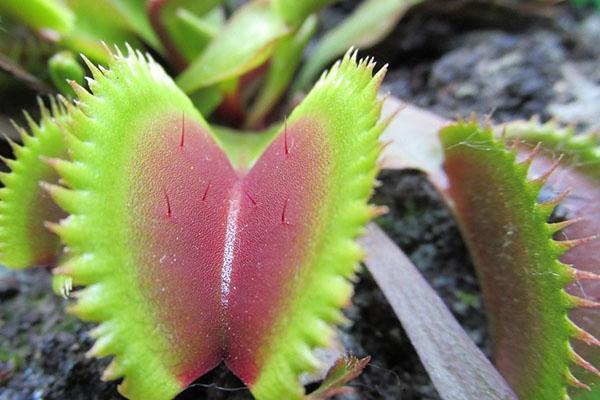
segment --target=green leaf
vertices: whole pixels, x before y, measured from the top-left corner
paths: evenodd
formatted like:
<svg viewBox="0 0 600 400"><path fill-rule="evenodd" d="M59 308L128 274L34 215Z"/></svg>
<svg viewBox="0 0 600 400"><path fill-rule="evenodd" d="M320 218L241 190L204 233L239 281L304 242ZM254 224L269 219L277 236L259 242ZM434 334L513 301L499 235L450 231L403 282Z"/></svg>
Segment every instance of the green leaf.
<svg viewBox="0 0 600 400"><path fill-rule="evenodd" d="M553 239L554 234L564 228L565 224L551 224L546 221L562 197L542 203L537 202L539 192L547 178L547 173L530 181L527 176L532 158L518 163L515 151L506 149L504 144L494 138L490 128L482 129L475 123L458 123L441 130L441 135L445 156L445 167L449 181L449 191L460 226L478 273L490 322L495 364L521 400L566 399L568 384L576 384L570 369L571 362L579 357L572 349L570 340L576 337L583 338L581 331L568 317L568 312L582 303L580 299L566 292L565 288L575 278L574 269L558 260L575 243Z"/></svg>
<svg viewBox="0 0 600 400"><path fill-rule="evenodd" d="M268 113L272 110L287 88L301 60L304 49L307 43L313 35L317 26L317 20L314 16L308 18L298 31L285 37L278 43L270 62L269 69L259 92L250 112L246 123L248 127L255 128L263 124Z"/></svg>
<svg viewBox="0 0 600 400"><path fill-rule="evenodd" d="M36 30L46 30L53 31L60 35L68 34L73 27L74 21L74 15L61 1L55 0L0 0L0 9L12 15L22 21L30 27Z"/></svg>
<svg viewBox="0 0 600 400"><path fill-rule="evenodd" d="M296 0L272 0L274 9L282 16L286 23L292 26L298 26L302 24L309 15L314 13L328 5L340 0L304 0L300 1Z"/></svg>
<svg viewBox="0 0 600 400"><path fill-rule="evenodd" d="M53 83L64 95L72 96L75 94L68 81L74 81L80 84L84 84L85 72L82 67L70 51L61 51L50 58L48 62L49 73Z"/></svg>
<svg viewBox="0 0 600 400"><path fill-rule="evenodd" d="M51 112L40 102L42 117L39 125L34 123L27 114L31 136L24 129L17 127L23 140L22 146L7 139L13 148L15 160L4 160L11 171L0 175L0 179L4 185L0 190L0 263L8 267L17 268L51 264L60 252L60 243L57 236L47 230L43 224L47 221L55 222L66 215L53 202L46 192L40 188L40 182L56 183L58 179L56 172L41 159L45 158L66 157L66 148L60 126L65 120L65 110L59 108L53 99Z"/></svg>
<svg viewBox="0 0 600 400"><path fill-rule="evenodd" d="M224 90L219 86L221 85L216 85L201 89L189 95L189 96L197 110L204 116L208 116L212 114L215 109L222 103L224 96Z"/></svg>
<svg viewBox="0 0 600 400"><path fill-rule="evenodd" d="M162 47L157 37L150 24L146 14L146 5L149 0L93 0L96 1L106 1L112 3L115 9L123 16L127 23L129 30L139 36L156 50L161 51Z"/></svg>
<svg viewBox="0 0 600 400"><path fill-rule="evenodd" d="M167 14L175 14L178 10L183 9L197 17L203 17L208 15L215 11L220 10L219 5L223 3L226 0L206 0L202 1L190 0L151 0L151 2L158 3L163 3L163 12Z"/></svg>
<svg viewBox="0 0 600 400"><path fill-rule="evenodd" d="M192 0L149 0L147 7L148 18L162 43L173 66L179 71L185 69L189 62L197 57L206 46L216 35L224 20L223 10L215 7L223 1L221 0L196 1Z"/></svg>
<svg viewBox="0 0 600 400"><path fill-rule="evenodd" d="M584 6L592 4L594 4L596 8L600 9L600 0L572 0L574 4L575 4L578 6Z"/></svg>
<svg viewBox="0 0 600 400"><path fill-rule="evenodd" d="M69 7L76 16L74 27L70 33L62 38L61 44L77 53L82 53L96 62L106 64L109 60L109 51L104 44L123 46L127 43L137 47L142 47L141 42L131 28L129 18L110 0L99 0L95 1L81 0L66 0Z"/></svg>
<svg viewBox="0 0 600 400"><path fill-rule="evenodd" d="M253 1L239 9L223 28L218 35L205 50L177 79L178 85L187 93L191 93L199 89L216 84L223 81L239 77L257 67L267 60L271 55L278 40L286 34L288 30L283 21L272 9L269 4L262 1Z"/></svg>
<svg viewBox="0 0 600 400"><path fill-rule="evenodd" d="M177 43L177 47L188 61L194 60L218 34L224 22L224 14L222 9L216 9L207 15L200 17L184 8L178 8L175 12L170 22L167 22L168 29L175 43Z"/></svg>
<svg viewBox="0 0 600 400"><path fill-rule="evenodd" d="M297 90L305 89L323 69L330 62L341 55L350 47L367 48L372 46L388 35L400 19L408 9L423 0L365 0L347 19L324 35L300 72L296 85ZM301 4L304 2L296 2Z"/></svg>

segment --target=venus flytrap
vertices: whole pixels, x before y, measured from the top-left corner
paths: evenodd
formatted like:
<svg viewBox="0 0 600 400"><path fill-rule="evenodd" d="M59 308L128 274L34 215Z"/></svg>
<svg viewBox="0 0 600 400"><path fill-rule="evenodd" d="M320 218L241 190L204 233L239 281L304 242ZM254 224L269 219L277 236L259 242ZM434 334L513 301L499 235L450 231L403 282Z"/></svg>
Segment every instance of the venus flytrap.
<svg viewBox="0 0 600 400"><path fill-rule="evenodd" d="M311 349L328 345L333 333L332 324L343 322L339 309L349 302L354 271L362 253L353 240L376 211L366 204L376 175L382 125L377 122L381 105L375 98L385 70L372 77L374 63L349 54L334 67L292 113L259 157L233 167L219 138L158 64L131 50L127 55L113 54L107 70L88 64L94 75L89 92L75 83L76 106L64 100L65 113L58 115L65 138L61 149L70 155L34 153L52 158L37 166L49 174L51 166L57 170L64 185L41 185L70 216L46 225L59 236L65 248L65 261L54 270L86 288L76 292L77 301L70 310L84 319L101 323L92 332L97 342L89 353L98 356L115 355L105 374L105 379L125 378L120 387L123 394L132 399L168 399L223 361L250 389L257 399L302 398L299 375L319 365ZM38 217L38 225L45 219L27 212L10 212L10 197L3 204L3 219ZM24 161L17 151L18 161L12 162L14 172L5 180L25 180L17 175ZM19 259L3 254L6 265L24 264ZM28 187L20 190L33 196L44 196Z"/></svg>
<svg viewBox="0 0 600 400"><path fill-rule="evenodd" d="M597 311L589 313L587 322L568 312L598 308L599 304L592 299L582 297L586 292L566 290L569 285L584 280L591 282L590 290L600 281L600 276L589 270L594 259L594 237L583 232L597 229L597 218L592 212L584 211L580 215L591 220L583 226L575 211L572 219L553 223L546 222L555 208L571 195L563 185L553 185L559 191L556 197L538 203L539 191L551 178L557 182L567 179L558 171L562 158L545 163L539 146L518 148L520 142L508 150L503 141L495 139L490 127L480 128L477 123L459 123L443 129L440 133L445 153L445 167L449 182L448 194L475 263L488 309L496 365L521 400L568 398L567 387L591 389L573 375L574 368L580 368L597 377L585 380L592 382L600 378L600 373L590 361L595 361L600 343L593 335L597 330ZM523 127L514 126L509 129L512 133L528 133L528 138L534 142L538 141L568 143L556 136L544 135L542 129ZM593 161L595 157L594 148L570 137L576 144L555 147L570 156L569 149L584 149ZM569 182L580 195L592 193L575 178ZM574 351L575 341L586 343L585 350ZM597 172L597 163L593 162L581 166ZM536 172L533 177L527 178L531 168ZM518 162L517 149L524 154ZM562 241L553 238L563 233ZM594 291L586 293L594 298Z"/></svg>
<svg viewBox="0 0 600 400"><path fill-rule="evenodd" d="M494 134L490 126L482 128L475 122L448 123L440 131L441 145L435 142L434 132L443 124L439 118L410 110L405 120L409 129L400 125L402 118L395 118L384 137L399 140L386 149L384 164L393 169L419 169L427 174L458 219L477 271L486 304L494 348L493 360L520 399L595 399L598 395L599 370L598 291L598 220L597 203L599 164L596 134L575 135L573 128L563 128L553 121L542 125L536 119L499 126ZM381 255L373 255L367 265L375 275L390 274ZM398 144L407 142L415 134L419 135L412 148L423 147L422 153L410 154ZM406 327L410 327L415 317L398 306L397 314ZM562 219L552 221L550 217L557 207ZM376 245L370 245L368 251L385 251ZM408 297L411 289L396 285ZM387 294L393 306L396 297L388 290Z"/></svg>
<svg viewBox="0 0 600 400"><path fill-rule="evenodd" d="M561 261L574 267L573 283L566 288L568 292L581 298L581 306L570 313L570 319L585 331L596 337L600 336L600 315L597 310L600 297L600 271L597 261L600 242L594 238L600 233L598 205L595 199L599 193L597 183L600 176L600 161L597 135L593 133L577 135L571 127L564 128L552 121L542 124L535 119L530 121L508 124L506 128L506 136L515 143L518 153L529 154L537 147L537 154L531 165L530 174L539 175L542 170L557 162L555 172L549 176L546 185L546 190L553 193L568 192L561 204L561 208L569 219L577 222L567 225L556 237L562 240L580 241L580 243L562 256ZM586 365L573 371L575 376L592 387L592 393L587 394L586 390L580 390L573 396L592 399L600 393L600 379ZM573 348L594 366L598 366L600 361L600 348L583 344L579 342L573 342ZM587 384L578 384L584 389Z"/></svg>

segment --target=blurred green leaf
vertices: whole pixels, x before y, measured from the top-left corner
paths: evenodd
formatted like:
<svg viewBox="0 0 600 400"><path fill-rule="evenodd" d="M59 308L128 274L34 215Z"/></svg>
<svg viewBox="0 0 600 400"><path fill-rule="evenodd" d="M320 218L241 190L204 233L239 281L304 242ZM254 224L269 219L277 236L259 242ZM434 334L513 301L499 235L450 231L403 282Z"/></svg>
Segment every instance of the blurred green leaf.
<svg viewBox="0 0 600 400"><path fill-rule="evenodd" d="M188 61L194 60L218 34L225 21L225 16L222 8L216 8L201 16L193 12L186 8L181 7L174 10L173 14L169 14L165 15L164 22L168 32L175 45L184 58Z"/></svg>
<svg viewBox="0 0 600 400"><path fill-rule="evenodd" d="M38 30L53 31L57 34L62 35L66 34L72 29L75 18L73 14L61 1L53 0L0 0L0 9L12 15L34 30Z"/></svg>
<svg viewBox="0 0 600 400"><path fill-rule="evenodd" d="M259 66L271 56L278 40L283 36L288 33L288 29L279 15L273 11L269 4L262 1L254 1L242 7L228 22L216 37L205 50L177 79L178 84L186 93L191 93L201 88L213 85L222 81L238 77Z"/></svg>
<svg viewBox="0 0 600 400"><path fill-rule="evenodd" d="M298 26L311 14L328 5L339 0L273 0L273 7L283 18L285 22L293 26Z"/></svg>
<svg viewBox="0 0 600 400"><path fill-rule="evenodd" d="M73 97L75 94L72 88L68 82L69 79L80 84L84 84L85 71L75 58L72 52L68 51L61 51L52 56L48 61L48 65L50 77L53 83L61 93Z"/></svg>
<svg viewBox="0 0 600 400"><path fill-rule="evenodd" d="M207 0L203 1L189 0L148 0L146 8L147 18L160 40L172 64L179 73L186 68L189 62L196 58L216 34L215 29L211 26L216 24L219 29L223 22L224 16L222 10L216 7L224 0ZM213 18L219 14L221 18ZM217 11L215 14L210 11Z"/></svg>
<svg viewBox="0 0 600 400"><path fill-rule="evenodd" d="M224 0L204 0L200 1L196 0L163 0L164 4L164 8L165 12L170 13L175 13L179 9L185 9L194 14L201 17L206 15L215 10L215 8L224 2Z"/></svg>
<svg viewBox="0 0 600 400"><path fill-rule="evenodd" d="M129 29L134 32L155 49L159 51L162 49L160 42L157 37L150 24L146 14L146 8L147 0L105 0L111 2L127 22ZM93 2L89 0L86 3L90 3ZM92 0L96 2L99 0Z"/></svg>
<svg viewBox="0 0 600 400"><path fill-rule="evenodd" d="M335 28L325 34L301 71L295 88L301 90L306 88L323 69L326 65L353 46L359 48L367 48L372 46L388 35L408 9L423 0L366 0L356 9L352 15Z"/></svg>
<svg viewBox="0 0 600 400"><path fill-rule="evenodd" d="M317 26L317 18L313 15L307 19L299 30L294 34L286 37L280 41L272 57L269 68L264 82L253 105L248 117L247 126L255 128L262 124L268 112L272 110L287 88L293 76L300 61L305 47L308 41L313 35Z"/></svg>
<svg viewBox="0 0 600 400"><path fill-rule="evenodd" d="M127 17L122 14L111 0L66 0L66 3L76 16L75 25L70 34L65 36L61 42L62 45L77 53L82 53L94 61L105 64L109 62L109 54L102 44L104 42L109 45L117 45L121 47L128 43L135 48L141 48L142 44L131 28Z"/></svg>
<svg viewBox="0 0 600 400"><path fill-rule="evenodd" d="M205 117L209 116L219 105L223 99L223 92L221 88L217 85L200 89L189 96L197 110Z"/></svg>

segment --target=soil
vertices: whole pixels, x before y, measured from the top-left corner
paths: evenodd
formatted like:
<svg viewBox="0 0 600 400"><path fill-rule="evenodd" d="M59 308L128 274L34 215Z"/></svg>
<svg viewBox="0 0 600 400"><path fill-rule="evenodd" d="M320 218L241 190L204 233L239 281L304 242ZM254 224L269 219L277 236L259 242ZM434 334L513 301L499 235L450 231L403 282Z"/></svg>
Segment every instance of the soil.
<svg viewBox="0 0 600 400"><path fill-rule="evenodd" d="M551 19L526 10L490 5L480 1L431 1L410 11L387 40L368 52L391 65L384 87L396 96L449 117L489 114L496 122L539 115L543 118L554 116L566 122L574 122L581 130L600 127L600 47L600 14L563 6ZM84 356L93 341L86 332L92 327L63 312L68 301L51 293L48 270L43 269L14 272L0 269L0 400L119 399L115 383L104 383L99 378L108 361L89 359ZM415 171L383 172L374 202L387 205L391 211L377 221L409 256L440 295L474 341L488 354L490 348L485 315L475 274L455 222L435 190L422 175ZM356 392L339 399L435 399L439 398L407 337L389 305L367 271L361 271L352 306L345 312L353 324L341 329L341 340L349 351L360 356L371 355L371 362L362 375L351 383ZM176 399L251 399L249 393L237 379L222 367L199 379ZM325 25L336 24L357 2L349 1L324 13ZM1 145L0 150L5 154L8 148Z"/></svg>

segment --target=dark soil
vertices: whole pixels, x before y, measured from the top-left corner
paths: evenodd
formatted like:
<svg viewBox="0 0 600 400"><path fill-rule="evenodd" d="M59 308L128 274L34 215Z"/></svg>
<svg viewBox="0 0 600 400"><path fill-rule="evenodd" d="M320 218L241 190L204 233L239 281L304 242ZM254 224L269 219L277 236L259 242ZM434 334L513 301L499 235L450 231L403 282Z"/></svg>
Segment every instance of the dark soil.
<svg viewBox="0 0 600 400"><path fill-rule="evenodd" d="M115 399L116 383L103 383L99 378L101 370L107 365L107 360L99 361L85 357L85 352L91 347L92 339L85 333L92 327L63 312L67 301L53 294L50 284L49 273L45 268L23 272L10 272L3 269L0 273L0 361L0 400L103 399Z"/></svg>
<svg viewBox="0 0 600 400"><path fill-rule="evenodd" d="M393 66L386 80L386 88L393 94L414 104L434 111L449 118L470 116L473 112L483 115L491 115L495 122L524 119L537 115L543 120L554 117L565 123L573 123L583 129L600 128L600 48L597 44L600 39L600 14L586 10L560 9L550 18L500 7L482 6L483 2L449 1L443 6L434 1L412 11L398 27L393 35L373 51L380 59L388 62Z"/></svg>
<svg viewBox="0 0 600 400"><path fill-rule="evenodd" d="M388 39L370 52L392 65L385 86L396 96L449 117L474 113L489 114L497 122L539 114L544 118L554 115L567 122L575 122L583 129L600 126L600 71L599 67L600 15L564 8L552 19L513 9L462 1L433 2L412 10ZM10 272L0 269L0 400L67 399L119 399L114 383L103 383L99 378L107 362L88 359L84 355L93 342L86 332L91 327L64 313L66 301L52 294L47 270ZM417 265L476 343L488 354L489 346L484 313L476 278L455 222L432 186L418 172L384 172L380 178L383 184L375 196L375 202L389 206L391 212L378 221ZM352 383L356 393L343 399L435 399L439 398L394 313L368 273L363 271L357 284L353 305L345 312L354 324L341 330L341 340L348 350L360 356L371 355L372 361L361 376ZM250 399L249 393L238 380L222 367L199 380L176 399ZM337 21L351 9L346 5L337 7L326 13L328 24ZM471 7L460 7L461 3L471 3Z"/></svg>

